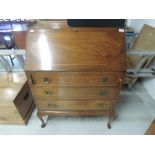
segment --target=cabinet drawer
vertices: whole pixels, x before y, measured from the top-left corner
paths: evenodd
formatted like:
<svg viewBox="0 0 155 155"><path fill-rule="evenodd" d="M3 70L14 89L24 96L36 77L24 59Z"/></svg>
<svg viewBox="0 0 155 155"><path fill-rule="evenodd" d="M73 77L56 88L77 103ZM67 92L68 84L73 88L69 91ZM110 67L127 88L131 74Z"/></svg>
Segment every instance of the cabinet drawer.
<svg viewBox="0 0 155 155"><path fill-rule="evenodd" d="M76 86L78 87L34 87L32 88L34 97L36 99L116 99L119 93L119 87L80 87Z"/></svg>
<svg viewBox="0 0 155 155"><path fill-rule="evenodd" d="M36 103L39 110L44 110L48 111L53 110L110 110L114 109L114 108L116 101L114 100L47 100L41 101L43 100L37 100Z"/></svg>
<svg viewBox="0 0 155 155"><path fill-rule="evenodd" d="M115 86L120 84L122 80L123 76L123 72L35 72L30 74L32 79L31 79L34 85L39 86L43 85L48 86L107 86L105 85L111 86Z"/></svg>

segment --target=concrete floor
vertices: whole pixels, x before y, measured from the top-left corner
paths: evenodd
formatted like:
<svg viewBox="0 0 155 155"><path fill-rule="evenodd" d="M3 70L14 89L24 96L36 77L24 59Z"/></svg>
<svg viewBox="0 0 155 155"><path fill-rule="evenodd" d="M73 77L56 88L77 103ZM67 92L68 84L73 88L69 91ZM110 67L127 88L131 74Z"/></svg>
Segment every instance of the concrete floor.
<svg viewBox="0 0 155 155"><path fill-rule="evenodd" d="M141 83L140 82L136 84L136 89L141 92L141 93L136 95L136 93L131 91L130 89L124 86L122 90L120 95L120 99L117 108L118 117L112 124L112 129L107 129L107 122L108 118L103 116L97 117L52 117L48 118L48 122L46 127L42 128L40 127L41 123L39 119L38 119L36 115L36 111L35 109L30 120L27 126L7 125L0 125L0 134L12 135L17 134L23 134L38 135L57 134L55 135L62 134L60 135L65 134L69 135L72 134L97 135L102 134L115 135L119 135L123 134L128 135L143 135L149 126L152 120L154 119L155 115L155 103L145 91L145 90ZM143 90L146 93L142 93Z"/></svg>

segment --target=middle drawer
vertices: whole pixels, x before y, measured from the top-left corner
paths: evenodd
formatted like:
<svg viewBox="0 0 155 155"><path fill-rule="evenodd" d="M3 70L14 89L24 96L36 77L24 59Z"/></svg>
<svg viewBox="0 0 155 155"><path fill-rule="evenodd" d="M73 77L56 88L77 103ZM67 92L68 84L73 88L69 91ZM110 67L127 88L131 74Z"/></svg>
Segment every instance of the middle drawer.
<svg viewBox="0 0 155 155"><path fill-rule="evenodd" d="M117 99L119 93L120 87L88 87L90 86L84 87L79 86L73 87L66 87L60 86L62 87L33 87L32 89L33 95L35 99Z"/></svg>

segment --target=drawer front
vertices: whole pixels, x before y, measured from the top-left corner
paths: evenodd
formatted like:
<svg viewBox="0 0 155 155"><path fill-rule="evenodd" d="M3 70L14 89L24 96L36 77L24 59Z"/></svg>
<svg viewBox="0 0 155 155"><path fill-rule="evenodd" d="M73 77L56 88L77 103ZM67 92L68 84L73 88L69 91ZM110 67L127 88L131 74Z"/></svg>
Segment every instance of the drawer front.
<svg viewBox="0 0 155 155"><path fill-rule="evenodd" d="M36 102L34 103L36 103L39 110L43 110L47 111L54 110L113 110L115 106L116 101L114 100L46 100L44 101L40 100L36 100Z"/></svg>
<svg viewBox="0 0 155 155"><path fill-rule="evenodd" d="M118 97L119 91L120 88L118 87L33 87L32 90L33 90L33 94L35 99L116 99Z"/></svg>
<svg viewBox="0 0 155 155"><path fill-rule="evenodd" d="M40 85L49 86L107 86L114 86L119 85L122 81L123 76L123 72L33 72L35 73L31 73L31 76L33 84L37 86L42 86Z"/></svg>
<svg viewBox="0 0 155 155"><path fill-rule="evenodd" d="M25 84L19 93L16 97L14 101L15 105L23 119L25 119L25 116L26 118L28 112L30 108L33 103L33 99L30 89L27 82L26 84L25 82Z"/></svg>

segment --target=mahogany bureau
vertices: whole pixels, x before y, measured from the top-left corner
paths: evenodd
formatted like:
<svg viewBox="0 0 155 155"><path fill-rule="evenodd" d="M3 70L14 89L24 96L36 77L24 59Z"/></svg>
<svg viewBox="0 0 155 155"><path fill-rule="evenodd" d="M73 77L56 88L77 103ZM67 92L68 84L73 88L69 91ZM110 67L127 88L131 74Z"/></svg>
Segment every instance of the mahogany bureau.
<svg viewBox="0 0 155 155"><path fill-rule="evenodd" d="M29 84L36 104L38 116L42 122L42 127L45 127L46 124L43 119L44 115L53 116L62 116L66 115L75 116L83 116L104 115L109 117L108 128L111 128L111 122L115 116L115 108L123 81L126 67L125 58L125 37L124 30L116 27L69 27L65 20L55 20L53 21L41 22L32 27L28 31L27 36L25 69Z"/></svg>

